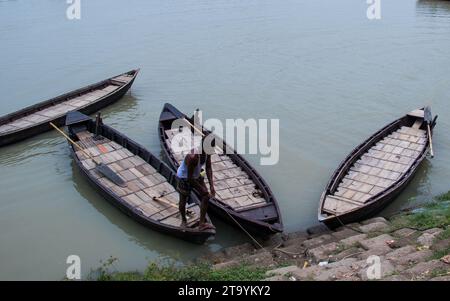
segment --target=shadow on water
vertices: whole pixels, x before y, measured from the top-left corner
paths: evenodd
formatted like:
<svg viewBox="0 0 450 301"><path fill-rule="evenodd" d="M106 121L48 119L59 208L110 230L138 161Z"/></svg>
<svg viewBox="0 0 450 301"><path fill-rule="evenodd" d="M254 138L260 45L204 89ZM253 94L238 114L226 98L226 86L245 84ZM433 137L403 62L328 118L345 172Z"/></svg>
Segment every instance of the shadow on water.
<svg viewBox="0 0 450 301"><path fill-rule="evenodd" d="M113 224L119 228L128 235L129 240L145 248L158 253L163 256L167 256L178 259L183 261L190 260L208 251L215 251L231 243L236 244L240 241L245 241L245 237L234 229L220 221L214 220L218 233L227 233L217 236L215 240L202 245L198 245L181 240L168 235L163 234L148 228L131 219L107 201L89 184L80 171L72 159L73 185L77 192L85 199L100 213L104 216ZM241 235L242 239L238 239Z"/></svg>
<svg viewBox="0 0 450 301"><path fill-rule="evenodd" d="M47 133L41 134L35 137L16 143L12 145L6 146L0 148L0 166L12 166L25 164L34 158L40 156L54 154L58 153L58 149L56 146L62 143L64 141L58 137L56 133L48 132Z"/></svg>
<svg viewBox="0 0 450 301"><path fill-rule="evenodd" d="M446 0L419 0L416 4L417 12L422 13L428 16L433 17L439 17L443 15L444 14L448 16L448 14L450 11L450 1Z"/></svg>
<svg viewBox="0 0 450 301"><path fill-rule="evenodd" d="M100 111L104 119L107 119L107 122L110 126L126 124L130 121L137 119L144 114L138 108L138 97L134 95L131 91L124 95L122 99L113 105L105 108ZM95 114L92 115L95 116Z"/></svg>

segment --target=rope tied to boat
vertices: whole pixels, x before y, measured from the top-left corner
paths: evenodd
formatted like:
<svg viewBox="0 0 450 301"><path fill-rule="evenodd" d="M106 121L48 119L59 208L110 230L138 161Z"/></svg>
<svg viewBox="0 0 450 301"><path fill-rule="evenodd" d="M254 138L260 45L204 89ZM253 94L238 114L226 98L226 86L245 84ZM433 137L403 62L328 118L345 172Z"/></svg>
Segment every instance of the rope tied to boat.
<svg viewBox="0 0 450 301"><path fill-rule="evenodd" d="M342 227L352 230L361 234L362 234L365 233L360 230L349 226L344 224L341 220L337 214L337 203L338 205L337 201L335 207L334 211L335 213L333 215L341 225Z"/></svg>
<svg viewBox="0 0 450 301"><path fill-rule="evenodd" d="M244 231L259 248L267 252L269 252L268 250L257 241L255 237L250 234L228 211L226 211L229 217ZM283 250L279 248L282 244L281 242L280 244L273 248L270 252L270 253L274 251L278 251L287 255L294 256L300 256L305 254L303 253L296 253ZM272 231L274 230L270 227Z"/></svg>
<svg viewBox="0 0 450 301"><path fill-rule="evenodd" d="M257 246L262 249L267 251L256 239L256 238L249 233L232 215L227 211L229 210L224 210L233 221L245 232Z"/></svg>
<svg viewBox="0 0 450 301"><path fill-rule="evenodd" d="M339 217L335 214L334 215L335 217L339 223L340 223L342 227L352 230L361 234L364 234L364 232L359 229L352 227L349 226L343 223Z"/></svg>

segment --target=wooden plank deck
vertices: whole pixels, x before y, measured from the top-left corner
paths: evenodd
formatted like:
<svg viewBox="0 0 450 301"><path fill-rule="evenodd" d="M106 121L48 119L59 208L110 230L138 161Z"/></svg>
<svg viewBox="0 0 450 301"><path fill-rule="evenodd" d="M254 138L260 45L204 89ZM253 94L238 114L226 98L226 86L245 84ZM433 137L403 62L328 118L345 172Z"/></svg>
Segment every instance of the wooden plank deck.
<svg viewBox="0 0 450 301"><path fill-rule="evenodd" d="M326 197L323 208L327 212L333 214L340 214L364 205L368 200L387 189L403 176L411 167L417 157L426 146L427 140L425 131L418 128L418 124L414 124L413 127L402 127L389 135L376 144L364 154L350 167L349 172L339 184L335 193Z"/></svg>
<svg viewBox="0 0 450 301"><path fill-rule="evenodd" d="M107 95L113 92L121 86L111 84L101 89L95 90L57 104L55 105L20 118L4 125L0 126L0 134L4 134L10 132L31 127L44 122L49 122L56 118L67 114L67 112L80 109L85 106L97 101L98 99Z"/></svg>
<svg viewBox="0 0 450 301"><path fill-rule="evenodd" d="M94 140L92 133L86 131L77 134L80 146L98 161L108 165L114 171L125 181L127 187L119 187L95 170L95 163L90 159L80 150L75 153L92 176L96 177L101 184L123 200L131 207L139 211L145 216L165 224L176 226L181 225L181 217L178 210L179 194L172 185L149 164L142 159L116 143L104 138L100 140ZM199 208L197 204L193 204L190 208L195 214L188 217L188 226L196 224L199 220ZM165 200L163 201L154 200L154 197ZM171 206L164 202L168 202L173 205Z"/></svg>

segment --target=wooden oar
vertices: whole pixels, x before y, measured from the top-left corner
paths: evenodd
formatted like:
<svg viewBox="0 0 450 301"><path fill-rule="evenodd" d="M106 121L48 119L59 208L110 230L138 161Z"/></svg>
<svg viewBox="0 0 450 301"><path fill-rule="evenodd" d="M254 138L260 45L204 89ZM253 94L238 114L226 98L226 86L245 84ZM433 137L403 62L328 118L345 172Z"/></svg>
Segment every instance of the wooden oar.
<svg viewBox="0 0 450 301"><path fill-rule="evenodd" d="M199 129L192 124L188 119L184 118L182 119L185 121L196 131L203 137L206 135Z"/></svg>
<svg viewBox="0 0 450 301"><path fill-rule="evenodd" d="M182 119L186 122L196 131L203 137L207 136L199 129L192 124L188 119L184 118ZM225 155L225 152L223 148L217 145L214 146L218 147Z"/></svg>
<svg viewBox="0 0 450 301"><path fill-rule="evenodd" d="M430 148L430 153L432 159L434 156L432 140L431 129L432 118L431 109L428 105L424 110L424 119L427 124L428 135Z"/></svg>
<svg viewBox="0 0 450 301"><path fill-rule="evenodd" d="M178 209L179 207L176 205L162 198L162 196L158 197L153 197L152 199L154 200L165 204ZM194 213L193 211L188 209L189 210L186 210L187 215L190 216L194 215Z"/></svg>
<svg viewBox="0 0 450 301"><path fill-rule="evenodd" d="M74 141L54 124L50 122L50 125L54 128L61 134L72 144L77 147L77 148L83 152L83 154L93 161L96 166L95 168L98 172L102 174L110 180L117 185L122 187L126 187L126 184L124 180L118 175L109 167L103 163L97 161L86 151L79 144Z"/></svg>

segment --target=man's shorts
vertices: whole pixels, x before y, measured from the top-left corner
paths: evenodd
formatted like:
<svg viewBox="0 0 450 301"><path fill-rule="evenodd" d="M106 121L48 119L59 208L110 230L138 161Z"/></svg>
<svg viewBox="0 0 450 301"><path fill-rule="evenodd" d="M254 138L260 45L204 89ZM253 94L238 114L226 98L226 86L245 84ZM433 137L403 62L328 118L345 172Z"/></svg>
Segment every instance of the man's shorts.
<svg viewBox="0 0 450 301"><path fill-rule="evenodd" d="M182 179L178 178L178 182L177 189L179 193L185 196L189 196L192 189L193 189L199 194L201 198L205 197L209 197L209 192L207 188L203 177L199 177L199 178L193 180L189 182L187 179Z"/></svg>

